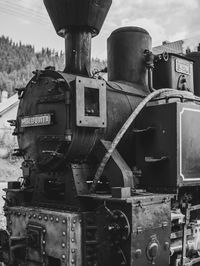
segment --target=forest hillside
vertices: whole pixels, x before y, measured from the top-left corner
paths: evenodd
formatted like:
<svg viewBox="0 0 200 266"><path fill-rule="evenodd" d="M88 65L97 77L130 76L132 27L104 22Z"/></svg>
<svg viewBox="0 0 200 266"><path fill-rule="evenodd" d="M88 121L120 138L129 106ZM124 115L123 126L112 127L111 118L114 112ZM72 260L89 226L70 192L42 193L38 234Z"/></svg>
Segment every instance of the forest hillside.
<svg viewBox="0 0 200 266"><path fill-rule="evenodd" d="M36 69L43 69L48 66L54 66L56 70L64 70L64 65L65 57L63 52L58 53L54 50L47 48L42 48L41 52L36 52L32 45L25 45L20 42L18 44L9 38L1 35L0 40L0 91L4 90L8 91L9 97L15 93L15 88L24 87L33 75L32 72ZM107 63L96 58L97 59L92 59L92 71L95 69L99 70L105 68Z"/></svg>

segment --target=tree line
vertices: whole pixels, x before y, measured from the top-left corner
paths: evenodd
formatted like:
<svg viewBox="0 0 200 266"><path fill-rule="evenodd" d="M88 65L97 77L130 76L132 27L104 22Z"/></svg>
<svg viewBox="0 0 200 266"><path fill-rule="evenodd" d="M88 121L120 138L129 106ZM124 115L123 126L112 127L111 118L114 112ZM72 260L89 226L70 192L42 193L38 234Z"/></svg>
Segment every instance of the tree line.
<svg viewBox="0 0 200 266"><path fill-rule="evenodd" d="M48 66L54 66L56 70L64 70L64 65L65 57L62 51L58 53L54 49L46 48L42 48L41 52L36 52L34 46L30 45L25 45L20 42L18 44L11 39L9 37L1 36L0 39L0 91L4 90L8 91L9 97L15 93L15 88L25 87L26 85L33 75L32 72L36 69L43 69ZM92 60L92 70L100 70L106 67L106 61L97 58Z"/></svg>

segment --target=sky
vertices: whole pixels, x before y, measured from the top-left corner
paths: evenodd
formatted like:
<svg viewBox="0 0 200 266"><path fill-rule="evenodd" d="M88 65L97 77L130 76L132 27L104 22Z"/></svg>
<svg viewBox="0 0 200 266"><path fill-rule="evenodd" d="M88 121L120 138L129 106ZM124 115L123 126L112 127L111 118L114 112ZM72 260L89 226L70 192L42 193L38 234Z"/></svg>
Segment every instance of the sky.
<svg viewBox="0 0 200 266"><path fill-rule="evenodd" d="M120 27L127 26L137 26L145 28L149 32L152 37L152 42L153 46L161 45L164 40L173 41L189 38L200 35L200 0L113 0L113 3L100 33L97 37L93 38L92 47L92 56L97 58L106 59L106 45L107 39L113 30ZM64 39L56 35L55 31L45 8L42 0L0 0L0 36L3 35L11 38L16 42L20 41L25 44L33 44L37 52L43 47L49 47L57 51L64 50Z"/></svg>

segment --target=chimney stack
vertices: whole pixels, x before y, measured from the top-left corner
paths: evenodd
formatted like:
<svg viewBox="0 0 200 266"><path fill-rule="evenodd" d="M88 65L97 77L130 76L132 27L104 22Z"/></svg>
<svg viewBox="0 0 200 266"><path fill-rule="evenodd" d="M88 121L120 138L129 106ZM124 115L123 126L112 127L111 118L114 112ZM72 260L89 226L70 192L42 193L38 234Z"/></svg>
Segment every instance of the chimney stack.
<svg viewBox="0 0 200 266"><path fill-rule="evenodd" d="M43 0L49 15L56 31L58 35L65 38L65 47L66 63L64 72L89 76L90 75L91 59L91 39L99 34L99 33L112 3L112 0Z"/></svg>

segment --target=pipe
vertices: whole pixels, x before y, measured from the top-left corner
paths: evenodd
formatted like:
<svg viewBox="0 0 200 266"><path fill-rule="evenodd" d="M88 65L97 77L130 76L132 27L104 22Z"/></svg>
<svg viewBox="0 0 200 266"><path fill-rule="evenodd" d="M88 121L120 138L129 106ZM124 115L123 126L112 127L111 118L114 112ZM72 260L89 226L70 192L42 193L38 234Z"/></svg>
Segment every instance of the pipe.
<svg viewBox="0 0 200 266"><path fill-rule="evenodd" d="M91 62L91 42L92 36L91 32L82 30L75 29L65 33L65 55L66 59L65 68L64 72L69 73L81 75L91 76L90 72Z"/></svg>
<svg viewBox="0 0 200 266"><path fill-rule="evenodd" d="M154 91L153 86L153 72L152 74L153 69L149 67L148 70L148 88L150 92L153 92Z"/></svg>
<svg viewBox="0 0 200 266"><path fill-rule="evenodd" d="M90 193L96 192L95 191L96 187L104 170L107 163L112 155L118 144L130 126L134 121L140 112L141 112L148 102L162 93L169 92L173 92L178 90L168 89L160 89L155 91L150 94L140 103L129 117L120 130L117 134L112 143L109 149L106 153L101 162L96 172L90 189Z"/></svg>

